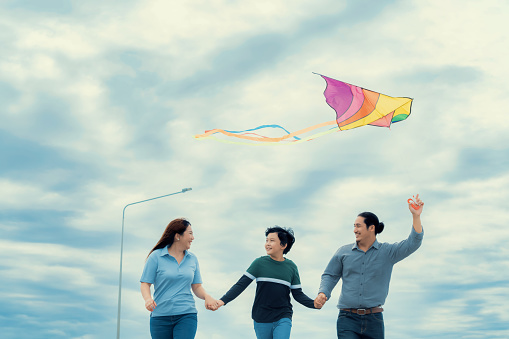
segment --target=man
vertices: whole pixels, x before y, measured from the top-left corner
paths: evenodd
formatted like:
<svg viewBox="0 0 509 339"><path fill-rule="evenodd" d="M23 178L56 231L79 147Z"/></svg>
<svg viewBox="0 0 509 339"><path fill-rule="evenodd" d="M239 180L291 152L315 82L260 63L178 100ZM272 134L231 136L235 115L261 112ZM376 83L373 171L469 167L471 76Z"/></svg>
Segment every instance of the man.
<svg viewBox="0 0 509 339"><path fill-rule="evenodd" d="M413 218L413 227L408 238L398 243L379 243L376 238L377 234L383 231L384 226L372 212L362 212L356 219L354 225L355 243L343 246L335 253L322 275L319 293L315 301L315 307L320 307L330 298L331 292L341 277L343 279L341 293L338 304L340 311L337 322L337 334L340 339L354 338L359 339L369 338L378 339L384 338L384 325L382 313L382 307L388 294L389 286L393 265L416 251L422 243L423 231L420 217L424 205L417 194L415 204L409 203L409 208Z"/></svg>

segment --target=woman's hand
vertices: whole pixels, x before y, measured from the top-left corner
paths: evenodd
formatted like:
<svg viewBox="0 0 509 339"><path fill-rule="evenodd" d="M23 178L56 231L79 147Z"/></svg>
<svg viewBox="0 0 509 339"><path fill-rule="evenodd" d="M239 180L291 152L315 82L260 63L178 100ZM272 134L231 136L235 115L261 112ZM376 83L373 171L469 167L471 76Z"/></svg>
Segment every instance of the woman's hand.
<svg viewBox="0 0 509 339"><path fill-rule="evenodd" d="M152 312L155 308L157 306L155 302L152 297L151 293L150 288L152 284L144 282L142 282L140 287L142 296L145 301L145 306L148 311Z"/></svg>
<svg viewBox="0 0 509 339"><path fill-rule="evenodd" d="M212 299L212 301L211 302L207 302L207 299L205 303L207 309L210 310L215 311L220 308L220 307L224 305L224 303L222 300L218 300Z"/></svg>
<svg viewBox="0 0 509 339"><path fill-rule="evenodd" d="M145 301L145 306L148 311L152 312L155 308L157 306L155 301L151 298Z"/></svg>
<svg viewBox="0 0 509 339"><path fill-rule="evenodd" d="M205 297L205 307L206 309L214 311L217 310L217 300L208 295L206 296Z"/></svg>

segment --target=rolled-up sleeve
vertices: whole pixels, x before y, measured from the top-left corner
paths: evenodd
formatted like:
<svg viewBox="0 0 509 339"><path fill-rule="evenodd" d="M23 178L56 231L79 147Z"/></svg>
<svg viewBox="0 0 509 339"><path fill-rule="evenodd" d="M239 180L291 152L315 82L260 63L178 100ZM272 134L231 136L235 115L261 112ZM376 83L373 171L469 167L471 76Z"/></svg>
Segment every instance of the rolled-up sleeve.
<svg viewBox="0 0 509 339"><path fill-rule="evenodd" d="M421 233L417 233L412 226L411 231L408 238L400 242L392 244L389 251L392 262L394 264L400 261L416 251L420 247L422 243L424 232L424 228Z"/></svg>

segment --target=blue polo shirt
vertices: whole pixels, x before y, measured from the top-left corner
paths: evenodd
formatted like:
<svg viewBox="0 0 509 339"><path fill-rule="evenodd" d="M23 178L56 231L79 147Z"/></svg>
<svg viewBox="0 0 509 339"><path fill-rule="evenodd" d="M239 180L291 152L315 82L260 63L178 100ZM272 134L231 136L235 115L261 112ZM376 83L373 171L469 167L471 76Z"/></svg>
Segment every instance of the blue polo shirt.
<svg viewBox="0 0 509 339"><path fill-rule="evenodd" d="M186 251L183 259L179 265L177 260L168 253L168 246L164 248L155 250L151 253L146 262L140 281L154 285L154 300L158 306L151 313L151 317L160 316L168 316L192 313L197 313L193 296L191 290L191 285L202 283L197 257L190 252Z"/></svg>

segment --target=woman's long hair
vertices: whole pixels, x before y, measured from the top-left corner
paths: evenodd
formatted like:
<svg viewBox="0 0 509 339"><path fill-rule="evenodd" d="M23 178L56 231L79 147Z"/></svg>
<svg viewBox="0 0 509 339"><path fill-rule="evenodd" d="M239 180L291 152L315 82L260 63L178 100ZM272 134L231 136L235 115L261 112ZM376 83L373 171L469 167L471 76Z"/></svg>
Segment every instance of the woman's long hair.
<svg viewBox="0 0 509 339"><path fill-rule="evenodd" d="M178 218L171 221L167 226L160 239L151 251L147 257L154 251L157 249L163 248L167 246L171 247L174 241L176 233L182 235L191 224L184 218Z"/></svg>

